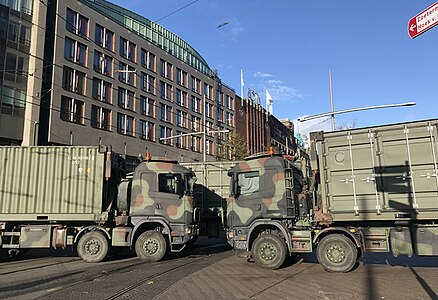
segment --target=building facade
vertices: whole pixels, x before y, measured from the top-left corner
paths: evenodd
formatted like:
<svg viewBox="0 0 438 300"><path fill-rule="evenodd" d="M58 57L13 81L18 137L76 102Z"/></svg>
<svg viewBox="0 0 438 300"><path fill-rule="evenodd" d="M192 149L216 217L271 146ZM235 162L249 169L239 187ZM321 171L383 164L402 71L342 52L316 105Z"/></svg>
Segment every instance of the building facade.
<svg viewBox="0 0 438 300"><path fill-rule="evenodd" d="M90 145L99 144L112 145L114 151L127 155L128 161L134 164L138 155L144 155L146 148L155 156L163 156L184 161L199 160L211 160L218 156L227 156L223 132L233 129L235 120L235 93L233 89L225 85L198 52L177 36L156 23L125 9L103 0L57 1L27 1L32 8L32 44L36 36L35 49L25 49L24 54L29 53L28 67L24 66L19 69L32 71L32 76L28 76L24 117L12 116L22 127L16 126L18 133L13 141L5 135L2 125L1 132L3 143L13 143L25 145ZM19 14L15 8L6 7L13 18ZM25 2L9 0L8 3Z"/></svg>
<svg viewBox="0 0 438 300"><path fill-rule="evenodd" d="M274 146L277 151L287 154L292 154L296 151L296 147L294 137L294 130L292 122L281 121L271 114L259 103L257 103L250 99L246 98L243 99L236 95L236 130L239 135L246 140L248 156L250 155L261 152L267 151L270 146Z"/></svg>
<svg viewBox="0 0 438 300"><path fill-rule="evenodd" d="M29 63L31 47L35 47L35 42L31 40L31 34L33 18L33 3L31 0L27 1L22 1L0 0L0 132L0 144L19 145L22 143L25 114L26 101L28 90Z"/></svg>

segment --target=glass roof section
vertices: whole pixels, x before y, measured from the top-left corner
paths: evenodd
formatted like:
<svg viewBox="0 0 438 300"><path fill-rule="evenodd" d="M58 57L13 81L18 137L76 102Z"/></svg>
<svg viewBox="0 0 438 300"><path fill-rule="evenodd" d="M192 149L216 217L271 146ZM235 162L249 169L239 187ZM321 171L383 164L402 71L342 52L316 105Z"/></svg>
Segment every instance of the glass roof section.
<svg viewBox="0 0 438 300"><path fill-rule="evenodd" d="M213 72L210 68L207 63L197 51L186 42L173 33L156 23L133 12L104 0L82 0L80 1L112 20L150 42L189 65L209 76L213 75Z"/></svg>

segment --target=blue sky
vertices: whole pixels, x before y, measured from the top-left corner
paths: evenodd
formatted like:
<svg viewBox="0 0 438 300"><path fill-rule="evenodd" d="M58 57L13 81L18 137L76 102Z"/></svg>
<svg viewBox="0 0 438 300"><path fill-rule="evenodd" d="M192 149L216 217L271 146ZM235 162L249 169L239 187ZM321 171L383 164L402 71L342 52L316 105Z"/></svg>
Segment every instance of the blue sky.
<svg viewBox="0 0 438 300"><path fill-rule="evenodd" d="M279 118L295 119L300 116L317 114L330 111L328 70L332 71L333 85L334 110L414 101L418 104L413 107L394 108L344 114L336 117L336 125L346 125L356 122L358 127L431 118L437 117L438 99L438 26L413 39L407 35L408 20L431 5L436 1L416 0L372 0L362 1L340 0L309 0L305 1L289 0L199 0L189 6L158 22L193 46L206 60L212 69L217 69L223 82L233 87L240 96L240 69L244 70L245 94L248 88L257 91L265 105L265 89L269 90L274 102L274 115ZM133 1L109 0L154 21L194 1L192 0L137 0ZM330 121L300 122L299 129L317 130L330 128ZM230 24L216 28L225 22Z"/></svg>

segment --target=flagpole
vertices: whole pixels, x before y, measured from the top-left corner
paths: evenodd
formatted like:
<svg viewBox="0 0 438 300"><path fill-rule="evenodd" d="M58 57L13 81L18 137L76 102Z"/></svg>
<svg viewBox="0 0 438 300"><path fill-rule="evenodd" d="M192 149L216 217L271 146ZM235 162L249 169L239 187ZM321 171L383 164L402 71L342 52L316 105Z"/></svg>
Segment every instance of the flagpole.
<svg viewBox="0 0 438 300"><path fill-rule="evenodd" d="M241 69L241 98L244 99L244 94L243 96L244 91L243 93L244 88L243 73L243 69Z"/></svg>

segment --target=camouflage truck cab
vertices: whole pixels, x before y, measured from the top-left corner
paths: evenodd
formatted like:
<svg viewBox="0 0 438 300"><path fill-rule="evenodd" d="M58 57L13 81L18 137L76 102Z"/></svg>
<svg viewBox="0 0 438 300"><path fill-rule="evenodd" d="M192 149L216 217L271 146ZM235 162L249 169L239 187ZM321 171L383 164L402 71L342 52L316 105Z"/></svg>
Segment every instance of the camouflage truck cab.
<svg viewBox="0 0 438 300"><path fill-rule="evenodd" d="M192 171L178 164L177 162L163 159L158 160L144 161L137 167L132 175L131 188L129 199L129 211L130 221L133 227L133 245L135 242L137 254L141 257L147 260L144 252L151 254L153 251L145 249L148 247L152 248L159 247L159 242L162 238L156 238L151 242L144 236L157 236L157 232L165 237L168 242L171 251L180 251L196 234L197 227L194 222L193 211L193 198L192 196L193 188L196 178ZM145 240L142 246L137 245L139 242Z"/></svg>
<svg viewBox="0 0 438 300"><path fill-rule="evenodd" d="M301 248L296 250L302 252L311 251L310 235L298 230L292 232L288 230L299 220L305 220L308 216L308 199L303 192L302 170L291 160L285 159L282 155L262 154L251 157L232 168L229 173L232 179L232 192L227 201L227 208L228 242L236 249L251 251L254 260L263 267L270 268L277 268L282 265L288 252L297 247ZM292 243L291 234L301 237L302 244Z"/></svg>

